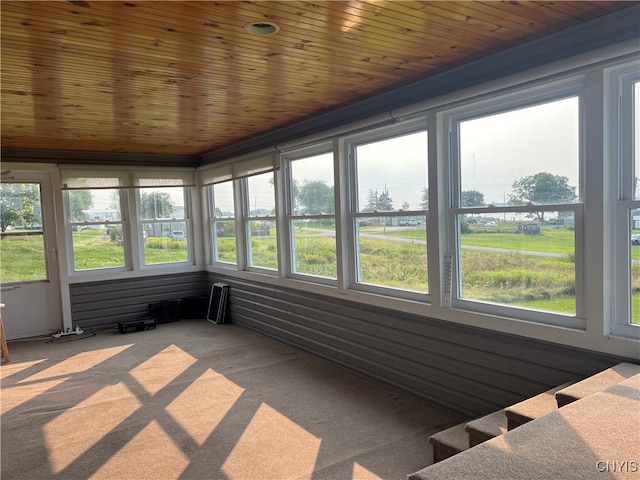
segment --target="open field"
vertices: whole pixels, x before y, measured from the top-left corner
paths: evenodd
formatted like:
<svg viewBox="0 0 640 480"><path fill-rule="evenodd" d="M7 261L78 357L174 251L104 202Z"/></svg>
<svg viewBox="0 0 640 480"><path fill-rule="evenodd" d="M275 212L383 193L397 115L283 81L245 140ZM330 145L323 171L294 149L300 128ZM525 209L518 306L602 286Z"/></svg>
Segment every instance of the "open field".
<svg viewBox="0 0 640 480"><path fill-rule="evenodd" d="M462 234L462 298L478 300L568 314L575 314L575 280L573 252L574 232L567 229L549 229L538 235L526 235L501 232ZM359 245L360 259L360 282L368 284L426 293L428 286L426 231L421 227L360 227ZM1 242L0 280L4 283L9 282L43 280L45 275L42 235L5 236ZM335 238L330 234L317 234L321 229L310 229L308 233L296 231L295 272L329 278L337 278ZM124 247L100 230L85 230L73 234L76 270L124 266ZM188 261L187 242L161 238L148 238L144 248L146 265ZM252 237L252 265L277 270L277 246L275 237L266 235ZM219 260L236 264L236 239L232 236L218 238ZM640 263L633 263L633 299L634 323L640 323ZM640 246L631 246L633 260L640 259Z"/></svg>
<svg viewBox="0 0 640 480"><path fill-rule="evenodd" d="M24 281L37 281L47 279L44 251L44 243L42 235L29 235L27 236L11 237L7 236L0 240L0 283Z"/></svg>

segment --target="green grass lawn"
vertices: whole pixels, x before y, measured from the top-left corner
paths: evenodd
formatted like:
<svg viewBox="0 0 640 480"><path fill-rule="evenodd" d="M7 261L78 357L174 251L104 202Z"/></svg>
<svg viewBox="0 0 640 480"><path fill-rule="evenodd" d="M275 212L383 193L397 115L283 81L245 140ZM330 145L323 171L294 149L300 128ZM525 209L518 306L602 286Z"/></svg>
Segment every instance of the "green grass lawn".
<svg viewBox="0 0 640 480"><path fill-rule="evenodd" d="M531 235L508 233L473 233L461 235L461 242L463 246L483 246L495 248L500 248L508 250L516 250L565 254L569 255L574 253L575 236L573 230L561 229L549 229L543 231L538 235Z"/></svg>
<svg viewBox="0 0 640 480"><path fill-rule="evenodd" d="M88 229L73 233L74 261L74 266L77 271L92 269L124 267L125 263L124 248L116 242L111 241L105 229L95 230Z"/></svg>
<svg viewBox="0 0 640 480"><path fill-rule="evenodd" d="M38 281L47 279L44 251L44 244L43 235L10 236L3 237L0 241L0 282Z"/></svg>
<svg viewBox="0 0 640 480"><path fill-rule="evenodd" d="M561 255L556 257L544 257L519 253L463 249L461 267L464 298L473 299L567 314L575 314L575 268L572 257L574 238L573 230L550 229L537 236L508 233L472 233L462 235L462 246L488 247L523 252L547 252ZM395 242L388 237L399 237L411 240L426 240L425 228L364 227L359 232L382 234L379 238L359 237L360 267L360 282L425 293L428 285L426 248L424 242ZM5 236L0 242L0 282L36 281L46 279L42 235ZM75 270L121 267L125 264L124 247L109 237L104 230L84 230L73 234ZM332 278L337 278L335 240L331 235L296 234L296 272ZM145 264L184 262L188 260L187 241L174 241L165 237L148 239L144 247ZM252 265L273 269L277 269L277 244L274 236L253 236L252 241ZM218 238L219 260L236 264L236 238L231 236ZM640 263L633 265L633 300L634 323L640 324ZM633 259L640 259L640 246L631 246Z"/></svg>

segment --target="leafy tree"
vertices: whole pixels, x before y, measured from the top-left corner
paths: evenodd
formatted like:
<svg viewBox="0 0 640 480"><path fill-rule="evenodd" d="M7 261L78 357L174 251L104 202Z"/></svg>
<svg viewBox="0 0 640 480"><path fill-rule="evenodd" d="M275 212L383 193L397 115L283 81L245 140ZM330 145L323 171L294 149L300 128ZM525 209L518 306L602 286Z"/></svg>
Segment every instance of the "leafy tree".
<svg viewBox="0 0 640 480"><path fill-rule="evenodd" d="M523 177L512 184L513 192L510 200L514 203L529 204L533 205L559 203L569 203L575 201L576 197L575 187L568 186L568 177L556 175L546 172L541 172L534 175ZM538 212L534 214L540 221L544 221L544 212Z"/></svg>
<svg viewBox="0 0 640 480"><path fill-rule="evenodd" d="M91 192L87 190L71 190L69 193L70 212L72 221L77 222L84 221L85 217L84 210L90 210L93 206L93 197Z"/></svg>
<svg viewBox="0 0 640 480"><path fill-rule="evenodd" d="M40 192L38 184L8 183L2 183L1 189L0 206L0 228L2 232L5 232L8 226L23 227L37 225L41 225L42 221L40 205Z"/></svg>
<svg viewBox="0 0 640 480"><path fill-rule="evenodd" d="M428 188L424 187L422 192L420 205L421 209L428 210L429 208L429 192Z"/></svg>
<svg viewBox="0 0 640 480"><path fill-rule="evenodd" d="M335 209L334 196L334 189L327 184L325 180L304 180L303 184L299 189L296 199L303 207L305 214L321 214L334 213Z"/></svg>
<svg viewBox="0 0 640 480"><path fill-rule="evenodd" d="M462 204L461 202L462 207L475 207L484 206L485 204L484 198L484 194L478 191L474 190L461 191L462 197Z"/></svg>
<svg viewBox="0 0 640 480"><path fill-rule="evenodd" d="M141 192L140 200L141 214L141 218L146 219L154 219L169 218L175 210L175 206L170 196L167 192Z"/></svg>

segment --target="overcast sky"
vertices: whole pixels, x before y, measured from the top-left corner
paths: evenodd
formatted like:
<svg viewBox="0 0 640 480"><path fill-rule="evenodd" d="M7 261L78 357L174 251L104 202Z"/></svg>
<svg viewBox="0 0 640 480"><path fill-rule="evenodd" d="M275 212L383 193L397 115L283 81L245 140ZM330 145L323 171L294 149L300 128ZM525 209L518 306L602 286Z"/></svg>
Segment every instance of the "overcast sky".
<svg viewBox="0 0 640 480"><path fill-rule="evenodd" d="M569 178L569 186L578 187L579 133L579 115L578 101L576 97L514 111L462 122L460 129L461 169L461 190L476 190L484 194L485 203L502 203L504 198L509 199L513 183L520 178L542 172L547 172Z"/></svg>

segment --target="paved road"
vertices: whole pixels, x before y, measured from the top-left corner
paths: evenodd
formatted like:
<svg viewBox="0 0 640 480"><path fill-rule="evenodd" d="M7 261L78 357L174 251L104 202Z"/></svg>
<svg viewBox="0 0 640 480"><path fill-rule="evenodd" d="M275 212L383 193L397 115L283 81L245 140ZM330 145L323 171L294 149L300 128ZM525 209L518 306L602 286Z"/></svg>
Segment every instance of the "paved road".
<svg viewBox="0 0 640 480"><path fill-rule="evenodd" d="M514 249L508 249L493 247L488 247L468 245L462 245L462 249L487 251L499 253L503 253L520 254L536 256L558 258L566 258L567 254L551 252L545 252ZM411 243L421 245L426 245L426 240L422 240L400 237L393 235L388 235L385 233L360 233L360 236L364 238L381 239L398 242L407 243ZM335 236L335 232L331 230L318 229L314 228L303 228L303 230L317 233L313 236L327 236L325 235Z"/></svg>

